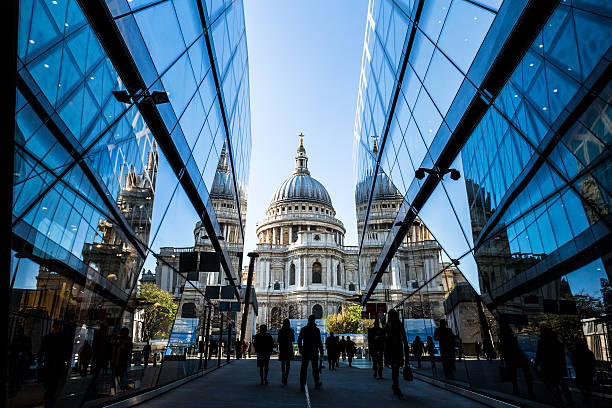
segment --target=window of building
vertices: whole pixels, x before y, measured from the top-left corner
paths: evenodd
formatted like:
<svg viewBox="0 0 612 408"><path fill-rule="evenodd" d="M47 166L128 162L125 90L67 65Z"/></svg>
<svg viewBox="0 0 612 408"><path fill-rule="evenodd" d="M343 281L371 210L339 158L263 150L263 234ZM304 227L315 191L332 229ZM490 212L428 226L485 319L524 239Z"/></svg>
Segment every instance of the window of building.
<svg viewBox="0 0 612 408"><path fill-rule="evenodd" d="M315 262L312 266L312 283L318 283L318 284L322 283L322 267L320 263L319 262Z"/></svg>
<svg viewBox="0 0 612 408"><path fill-rule="evenodd" d="M296 273L295 266L293 263L290 266L289 279L289 284L291 285L295 285L296 279Z"/></svg>
<svg viewBox="0 0 612 408"><path fill-rule="evenodd" d="M337 272L336 270L337 276L337 285L342 285L341 274L341 270L340 265L337 265Z"/></svg>
<svg viewBox="0 0 612 408"><path fill-rule="evenodd" d="M323 316L323 309L321 305L317 304L315 304L312 309L312 314L314 315L316 319L321 319Z"/></svg>

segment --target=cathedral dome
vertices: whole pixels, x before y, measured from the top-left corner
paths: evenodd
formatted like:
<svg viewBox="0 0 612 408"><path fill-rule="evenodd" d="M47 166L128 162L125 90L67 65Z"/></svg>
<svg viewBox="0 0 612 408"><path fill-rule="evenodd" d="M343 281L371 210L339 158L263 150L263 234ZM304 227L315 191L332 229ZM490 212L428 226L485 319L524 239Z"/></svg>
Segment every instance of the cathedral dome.
<svg viewBox="0 0 612 408"><path fill-rule="evenodd" d="M328 193L324 186L318 181L309 175L301 174L294 174L282 183L276 190L272 199L271 206L279 203L300 201L301 202L313 202L322 204L332 206L332 202Z"/></svg>
<svg viewBox="0 0 612 408"><path fill-rule="evenodd" d="M295 169L292 175L282 183L276 190L273 195L270 207L274 206L281 203L300 202L309 202L326 205L332 208L332 202L329 194L324 185L311 176L308 170L307 163L308 159L306 153L302 140L300 140L300 145L297 151L298 154L295 159L296 163Z"/></svg>

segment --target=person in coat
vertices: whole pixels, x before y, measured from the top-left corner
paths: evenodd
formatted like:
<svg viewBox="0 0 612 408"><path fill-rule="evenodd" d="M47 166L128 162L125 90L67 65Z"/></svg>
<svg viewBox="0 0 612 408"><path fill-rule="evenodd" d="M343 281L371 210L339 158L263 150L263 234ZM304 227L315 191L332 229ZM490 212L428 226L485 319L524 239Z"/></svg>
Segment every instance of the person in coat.
<svg viewBox="0 0 612 408"><path fill-rule="evenodd" d="M268 384L269 361L273 350L274 344L273 338L267 331L267 325L263 324L260 327L260 331L254 338L254 344L257 355L257 367L259 368L261 385Z"/></svg>
<svg viewBox="0 0 612 408"><path fill-rule="evenodd" d="M346 340L344 335L339 341L338 344L338 351L340 355L341 353L342 359L344 362L346 359Z"/></svg>
<svg viewBox="0 0 612 408"><path fill-rule="evenodd" d="M300 374L300 385L301 391L305 391L305 386L307 378L307 373L309 362L312 366L312 372L316 389L320 388L322 384L319 377L318 358L320 353L321 359L324 354L320 331L315 324L315 315L310 315L308 319L308 324L301 329L298 338L298 346L302 358Z"/></svg>
<svg viewBox="0 0 612 408"><path fill-rule="evenodd" d="M385 364L391 367L392 371L392 388L393 392L398 398L402 399L403 395L399 387L399 372L409 354L409 346L402 322L400 321L398 313L395 309L391 309L388 314L388 321L385 327L385 335L384 356Z"/></svg>
<svg viewBox="0 0 612 408"><path fill-rule="evenodd" d="M440 319L440 326L434 330L434 340L438 340L444 375L446 379L454 379L455 363L455 336L452 331L447 325L446 319Z"/></svg>
<svg viewBox="0 0 612 408"><path fill-rule="evenodd" d="M374 372L373 374L374 378L382 379L383 363L383 356L385 337L385 332L380 326L378 315L375 319L374 326L368 330L368 341L369 353L372 360L372 367Z"/></svg>
<svg viewBox="0 0 612 408"><path fill-rule="evenodd" d="M329 370L335 370L337 363L337 353L338 343L337 338L334 334L334 332L330 332L330 337L329 335L325 342L327 352L328 360Z"/></svg>
<svg viewBox="0 0 612 408"><path fill-rule="evenodd" d="M293 343L295 339L294 330L290 327L290 323L289 319L284 319L283 324L278 333L279 355L279 360L281 361L282 379L283 385L287 385L287 381L290 369L290 361L294 359Z"/></svg>
<svg viewBox="0 0 612 408"><path fill-rule="evenodd" d="M356 348L355 344L350 338L350 336L347 336L346 345L346 352L349 364L349 367L352 367L352 360L356 353Z"/></svg>

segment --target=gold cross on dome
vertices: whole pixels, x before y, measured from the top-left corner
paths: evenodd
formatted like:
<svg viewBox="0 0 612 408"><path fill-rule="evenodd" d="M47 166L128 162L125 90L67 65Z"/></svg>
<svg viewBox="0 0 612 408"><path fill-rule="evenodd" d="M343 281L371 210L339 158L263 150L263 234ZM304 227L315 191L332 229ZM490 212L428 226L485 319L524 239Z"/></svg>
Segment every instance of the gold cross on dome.
<svg viewBox="0 0 612 408"><path fill-rule="evenodd" d="M301 133L297 136L300 138L300 146L303 146L303 137L304 137L303 133Z"/></svg>

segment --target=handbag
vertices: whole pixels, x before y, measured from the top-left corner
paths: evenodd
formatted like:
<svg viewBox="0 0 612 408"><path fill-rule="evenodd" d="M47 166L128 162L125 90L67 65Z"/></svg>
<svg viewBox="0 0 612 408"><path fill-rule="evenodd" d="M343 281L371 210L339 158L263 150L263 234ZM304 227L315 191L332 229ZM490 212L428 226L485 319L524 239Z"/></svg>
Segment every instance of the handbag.
<svg viewBox="0 0 612 408"><path fill-rule="evenodd" d="M404 380L409 381L413 381L414 378L413 375L411 368L409 364L406 364L403 369L403 376Z"/></svg>

